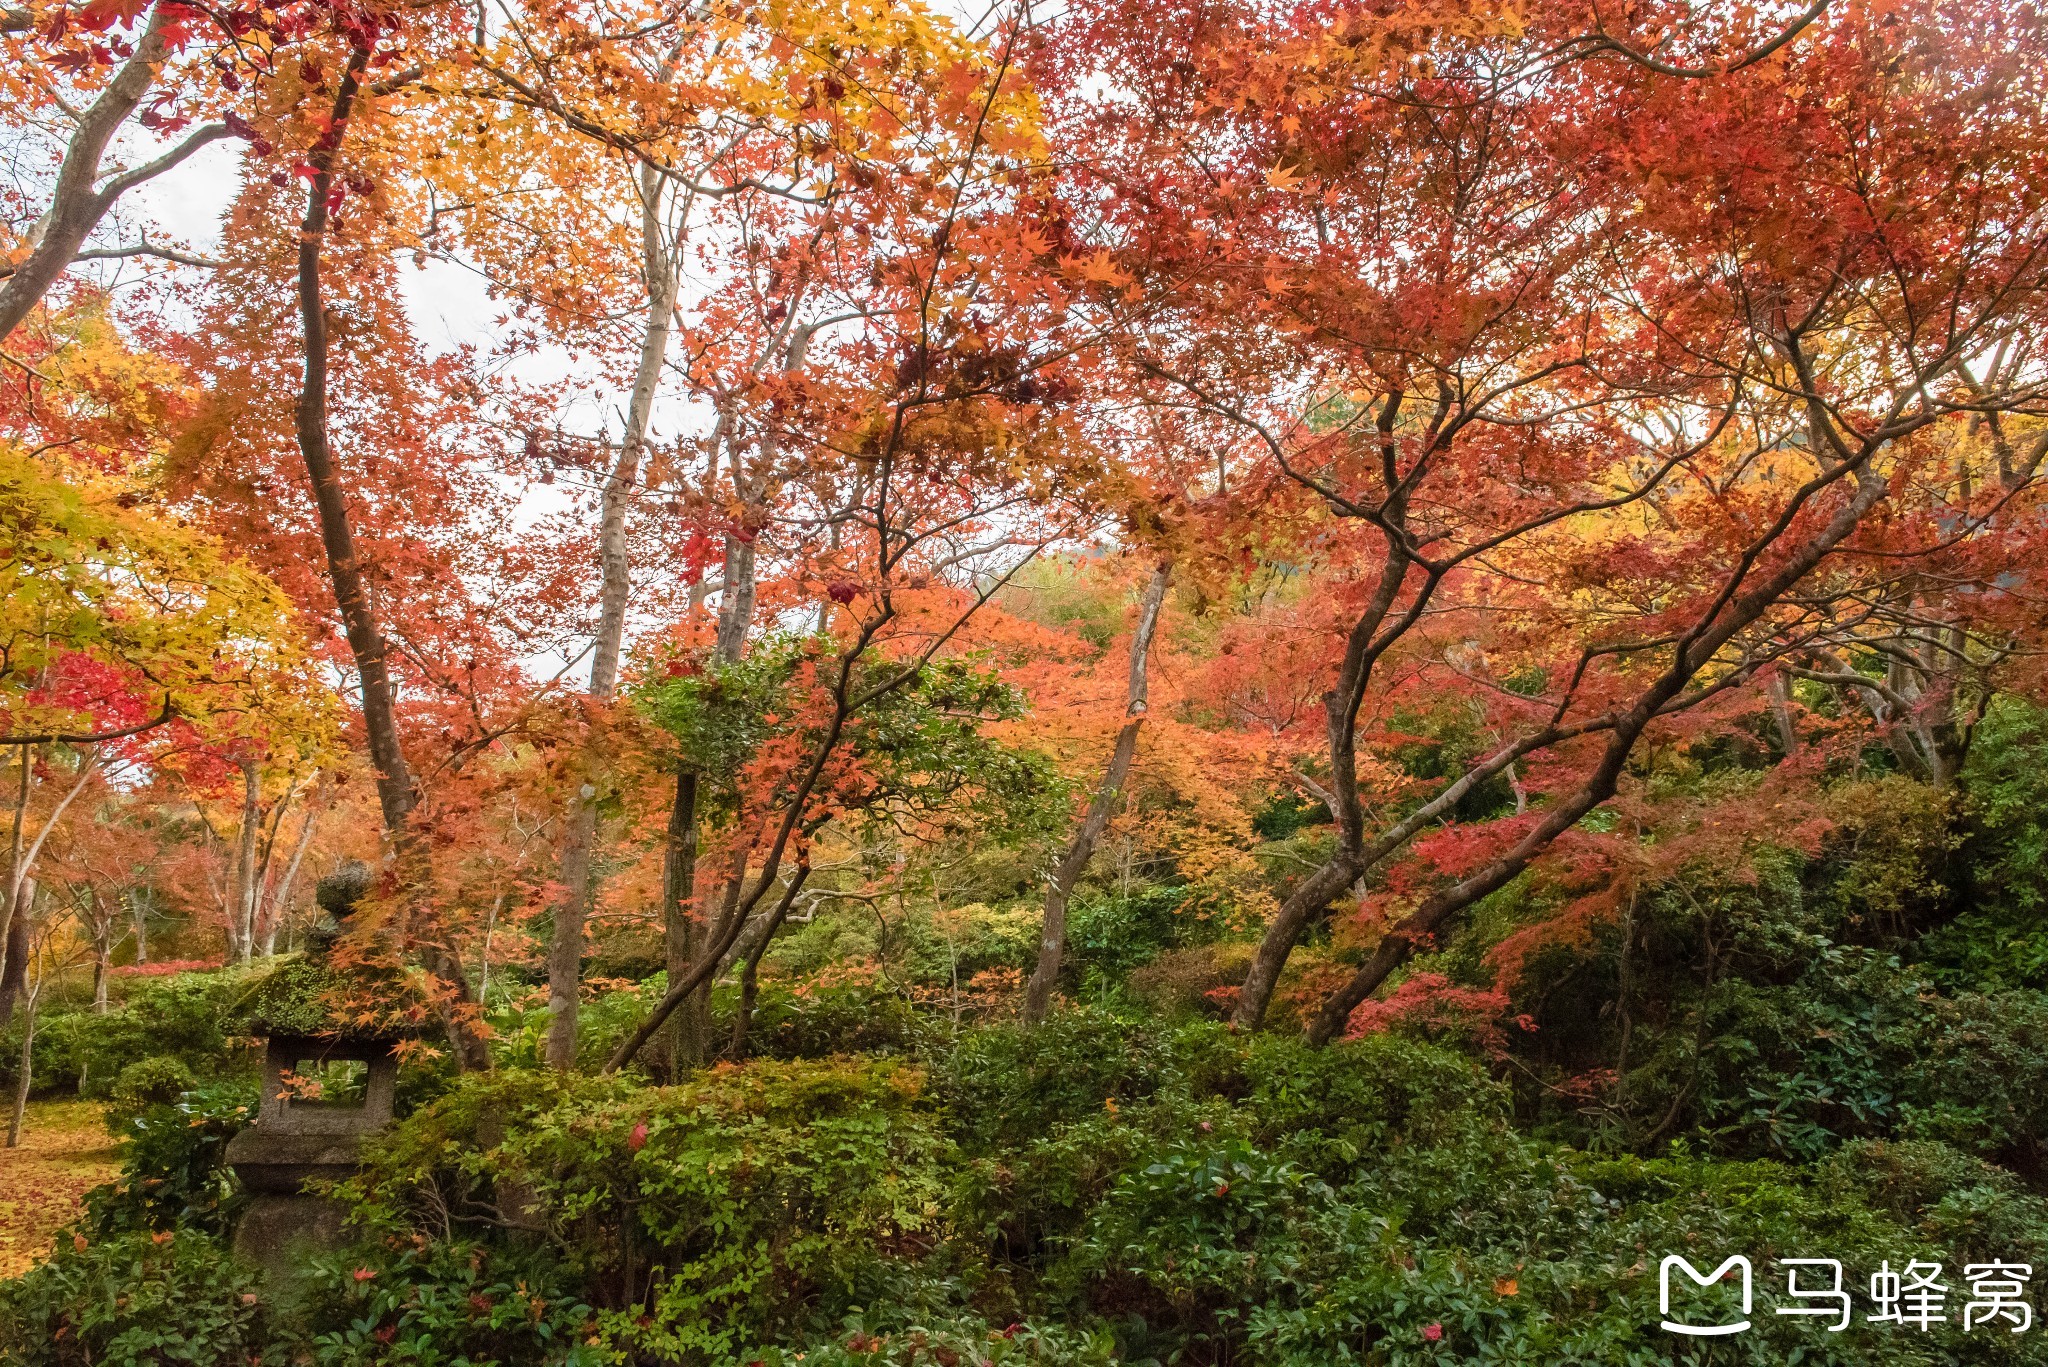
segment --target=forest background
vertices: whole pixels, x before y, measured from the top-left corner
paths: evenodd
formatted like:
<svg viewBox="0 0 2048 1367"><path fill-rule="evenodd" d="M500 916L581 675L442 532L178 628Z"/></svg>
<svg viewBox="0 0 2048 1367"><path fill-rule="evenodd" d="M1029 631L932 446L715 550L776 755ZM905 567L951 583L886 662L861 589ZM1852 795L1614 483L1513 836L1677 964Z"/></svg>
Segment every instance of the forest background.
<svg viewBox="0 0 2048 1367"><path fill-rule="evenodd" d="M43 1095L104 1100L125 1164L49 1261L0 1290L0 1346L26 1362L1815 1362L2038 1362L2040 1329L1964 1322L1965 1268L2048 1264L2048 931L2043 928L2048 395L2048 15L1988 0L1817 0L1810 5L1088 0L954 15L877 1L38 3L0 9L0 748L6 817L0 1005L13 1142ZM401 1119L345 1190L361 1242L281 1294L227 1252L242 1196L219 1153L253 1105L252 1025L293 1010L321 1029L402 1035ZM1661 1257L1885 1265L1942 1264L1954 1299L1943 1322L1827 1328L1762 1310L1745 1339L1681 1344L1655 1326ZM493 315L437 337L433 299L480 300ZM177 236L227 186L217 232Z"/></svg>

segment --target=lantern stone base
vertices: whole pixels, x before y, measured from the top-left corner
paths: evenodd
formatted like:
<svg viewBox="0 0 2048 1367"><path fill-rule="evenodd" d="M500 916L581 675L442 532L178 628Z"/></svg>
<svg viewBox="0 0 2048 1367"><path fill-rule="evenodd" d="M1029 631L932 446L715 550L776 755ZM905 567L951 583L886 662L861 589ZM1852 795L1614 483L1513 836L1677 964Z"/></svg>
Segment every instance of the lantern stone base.
<svg viewBox="0 0 2048 1367"><path fill-rule="evenodd" d="M237 1225L234 1240L235 1254L259 1269L273 1284L291 1281L304 1271L310 1258L339 1249L351 1241L345 1226L346 1207L331 1199L305 1192L307 1182L344 1180L356 1171L360 1135L301 1135L266 1132L259 1124L231 1139L225 1156L252 1197Z"/></svg>
<svg viewBox="0 0 2048 1367"><path fill-rule="evenodd" d="M345 1226L346 1208L339 1203L322 1197L265 1195L254 1197L245 1209L236 1228L233 1248L236 1256L259 1271L266 1282L275 1287L298 1280L308 1269L311 1259L339 1249L350 1241Z"/></svg>

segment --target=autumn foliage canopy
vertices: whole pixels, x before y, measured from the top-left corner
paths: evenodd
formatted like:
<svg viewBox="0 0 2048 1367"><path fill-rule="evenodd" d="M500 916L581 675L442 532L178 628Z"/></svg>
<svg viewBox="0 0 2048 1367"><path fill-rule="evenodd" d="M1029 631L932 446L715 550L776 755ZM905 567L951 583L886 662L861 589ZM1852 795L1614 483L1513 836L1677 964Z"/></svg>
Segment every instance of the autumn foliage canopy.
<svg viewBox="0 0 2048 1367"><path fill-rule="evenodd" d="M0 23L0 88L12 173L0 198L0 743L10 757L5 1010L26 990L37 929L75 912L97 975L162 954L247 962L293 949L322 918L315 882L359 861L370 881L338 952L405 978L424 1049L481 1072L521 1019L551 1066L678 1072L746 1045L761 984L885 966L904 925L950 944L1007 916L1023 927L1006 959L950 972L947 1010L1041 1020L1079 990L1069 910L1160 889L1204 938L1199 1010L1320 1043L1414 1019L1482 1017L1498 1049L1542 965L1611 940L1643 897L1701 862L1747 871L1766 844L1820 857L1852 827L1829 794L1860 773L1912 785L1953 832L1969 819L1953 796L1986 718L2042 699L2048 470L2048 16L1991 0L1895 0L1759 6L1101 0L973 14L862 0L253 4L32 0ZM868 916L882 928L839 955L810 927ZM1544 1065L1589 1096L1608 1074L1561 1055ZM652 983L598 1027L588 1005L626 981ZM372 993L336 1006L366 1021L393 1007Z"/></svg>

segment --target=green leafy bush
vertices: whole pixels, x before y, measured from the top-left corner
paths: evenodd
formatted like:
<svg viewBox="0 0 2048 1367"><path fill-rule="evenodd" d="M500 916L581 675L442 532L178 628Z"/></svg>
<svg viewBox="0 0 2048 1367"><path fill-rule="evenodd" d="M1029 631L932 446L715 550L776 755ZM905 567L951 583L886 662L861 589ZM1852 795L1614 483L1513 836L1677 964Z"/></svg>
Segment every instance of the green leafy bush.
<svg viewBox="0 0 2048 1367"><path fill-rule="evenodd" d="M2041 759L2048 746L2048 709L2012 697L1996 701L1976 730L1963 777L1962 846L1950 863L1960 912L1949 924L1932 926L1915 947L1915 958L1951 990L1994 992L2014 988L2048 989L2048 920L2041 913L2048 896L2048 768Z"/></svg>
<svg viewBox="0 0 2048 1367"><path fill-rule="evenodd" d="M794 1332L819 1306L846 1305L880 1260L938 1236L950 1154L916 1069L873 1059L721 1066L672 1088L649 1087L627 1078L567 1079L526 1073L468 1080L375 1142L354 1192L372 1226L398 1235L445 1234L471 1220L481 1229L503 1214L555 1234L571 1252L566 1269L597 1308L601 1337L612 1349L655 1357L728 1357L743 1346Z"/></svg>
<svg viewBox="0 0 2048 1367"><path fill-rule="evenodd" d="M187 973L136 985L123 1005L104 1014L82 1011L50 1014L38 1022L34 1060L38 1085L75 1087L84 1097L109 1097L124 1069L139 1061L159 1057L173 1059L199 1077L217 1077L228 1070L253 1070L252 1059L235 1049L237 1004L249 989L250 975L242 969ZM10 1067L19 1045L0 1060L0 1068Z"/></svg>
<svg viewBox="0 0 2048 1367"><path fill-rule="evenodd" d="M1238 1065L1241 1048L1221 1026L1199 1023L1174 1027L1116 1011L1081 1009L1059 1012L1035 1029L996 1025L966 1034L936 1072L953 1132L970 1151L1020 1146L1056 1133L1061 1126L1168 1091L1214 1092Z"/></svg>
<svg viewBox="0 0 2048 1367"><path fill-rule="evenodd" d="M912 1052L925 1040L931 1026L901 992L882 982L824 980L761 983L748 1036L748 1051L752 1056L789 1060L849 1053L892 1054ZM737 994L720 993L713 1000L713 1040L729 1040Z"/></svg>
<svg viewBox="0 0 2048 1367"><path fill-rule="evenodd" d="M1848 1207L1861 1204L1917 1232L1959 1264L2012 1258L2036 1266L2048 1265L2048 1200L2030 1190L2014 1174L1947 1145L1925 1140L1863 1141L1844 1146L1816 1169L1817 1190Z"/></svg>
<svg viewBox="0 0 2048 1367"><path fill-rule="evenodd" d="M114 1182L88 1192L86 1225L103 1237L137 1231L183 1230L217 1235L226 1234L242 1204L242 1190L224 1159L228 1142L255 1119L260 1094L253 1082L230 1081L187 1091L174 1103L149 1105L136 1114L110 1114L110 1127L121 1141L122 1172Z"/></svg>
<svg viewBox="0 0 2048 1367"><path fill-rule="evenodd" d="M1172 1144L1146 1164L1124 1174L1094 1210L1088 1228L1059 1268L1059 1279L1069 1284L1135 1279L1159 1294L1174 1314L1190 1317L1205 1303L1224 1314L1270 1279L1275 1254L1291 1246L1290 1231L1301 1228L1335 1197L1331 1188L1312 1174L1261 1151L1240 1137L1217 1142Z"/></svg>
<svg viewBox="0 0 2048 1367"><path fill-rule="evenodd" d="M1129 895L1092 895L1077 898L1070 911L1067 949L1062 974L1074 981L1083 999L1097 997L1105 988L1120 984L1135 970L1167 950L1210 938L1213 928L1186 915L1184 908L1188 893L1185 887L1165 885L1143 887Z"/></svg>
<svg viewBox="0 0 2048 1367"><path fill-rule="evenodd" d="M1650 1065L1670 1088L1690 1085L1690 1107L1718 1148L1744 1156L1772 1155L1817 1162L1847 1140L1892 1137L1930 1138L2031 1167L2048 1151L2048 995L2021 988L1994 994L1943 994L1930 976L1892 955L1820 942L1811 947L1805 971L1788 983L1725 981L1702 1001L1705 1043L1697 1047L1681 1035L1665 1039L1665 1058Z"/></svg>
<svg viewBox="0 0 2048 1367"><path fill-rule="evenodd" d="M1043 909L1040 902L1011 903L996 907L981 902L949 907L908 918L905 924L904 972L910 980L934 987L967 981L985 970L1009 968L1027 974L1034 965L1039 946Z"/></svg>
<svg viewBox="0 0 2048 1367"><path fill-rule="evenodd" d="M302 1294L296 1333L315 1367L377 1367L398 1362L414 1367L469 1367L473 1364L496 1364L500 1367L594 1367L610 1359L595 1346L595 1311L567 1290L558 1265L530 1250L521 1258L474 1243L456 1241L371 1248L314 1262Z"/></svg>
<svg viewBox="0 0 2048 1367"><path fill-rule="evenodd" d="M577 1041L578 1067L587 1072L596 1073L666 991L667 973L660 972L634 985L600 992L580 1005ZM544 1055L544 1039L548 1013L544 1005L529 1014L523 1024L532 1028L531 1036L522 1031L521 1042L531 1039L532 1057L520 1053L519 1066L540 1066Z"/></svg>
<svg viewBox="0 0 2048 1367"><path fill-rule="evenodd" d="M797 1349L772 1346L763 1350L757 1359L764 1367L905 1367L927 1364L942 1367L1110 1367L1118 1360L1111 1334L1040 1323L1016 1322L1000 1327L971 1316L925 1321L906 1321L897 1315L849 1314L838 1336L812 1340Z"/></svg>
<svg viewBox="0 0 2048 1367"><path fill-rule="evenodd" d="M208 1367L256 1363L270 1342L254 1276L234 1263L219 1245L200 1234L172 1230L154 1234L135 1232L98 1242L60 1240L56 1254L15 1281L0 1283L0 1361L24 1367L169 1367L173 1364Z"/></svg>
<svg viewBox="0 0 2048 1367"><path fill-rule="evenodd" d="M1854 1277L1916 1257L1956 1264L1971 1249L2012 1260L2033 1244L1995 1236L1959 1246L1936 1243L1937 1227L1874 1208L1836 1175L1820 1182L1786 1166L1691 1157L1592 1159L1524 1144L1523 1161L1466 1184L1468 1194L1427 1214L1383 1201L1380 1193L1415 1186L1433 1151L1404 1144L1361 1161L1344 1187L1327 1191L1254 1150L1194 1152L1126 1179L1105 1209L1103 1246L1083 1245L1076 1253L1100 1259L1120 1249L1124 1268L1167 1303L1153 1306L1099 1276L1089 1289L1099 1309L1121 1303L1142 1312L1122 1334L1126 1353L1284 1364L1567 1363L1704 1364L2037 1363L2048 1360L2041 1345L1992 1334L1966 1338L1955 1323L1925 1335L1857 1321L1838 1336L1774 1314L1784 1283L1773 1258L1836 1256ZM1712 1262L1734 1250L1749 1254L1757 1268L1752 1331L1715 1349L1677 1341L1658 1327L1657 1268L1666 1252ZM1243 1215L1228 1214L1233 1172L1247 1172L1253 1198ZM1218 1182L1204 1202L1191 1187L1196 1180Z"/></svg>
<svg viewBox="0 0 2048 1367"><path fill-rule="evenodd" d="M131 1063L121 1071L110 1091L109 1120L123 1119L137 1115L153 1106L174 1104L185 1093L198 1085L193 1071L183 1060L169 1056L156 1056Z"/></svg>

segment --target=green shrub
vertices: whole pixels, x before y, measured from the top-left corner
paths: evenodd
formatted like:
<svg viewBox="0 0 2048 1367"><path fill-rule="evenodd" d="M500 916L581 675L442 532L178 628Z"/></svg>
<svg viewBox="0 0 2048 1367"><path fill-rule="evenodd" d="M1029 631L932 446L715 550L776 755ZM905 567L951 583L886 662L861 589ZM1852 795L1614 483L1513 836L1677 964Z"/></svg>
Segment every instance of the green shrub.
<svg viewBox="0 0 2048 1367"><path fill-rule="evenodd" d="M763 1349L756 1360L766 1367L942 1367L1113 1367L1116 1359L1113 1336L1105 1332L1017 1321L1000 1328L972 1316L926 1321L905 1321L896 1315L849 1314L839 1335L807 1342L799 1350L775 1346Z"/></svg>
<svg viewBox="0 0 2048 1367"><path fill-rule="evenodd" d="M664 971L636 985L617 990L601 992L580 1005L577 1040L578 1067L587 1072L596 1073L666 991L667 977ZM543 1033L548 1012L544 1008L534 1013ZM538 1067L543 1055L537 1051L531 1062ZM536 1047L540 1045L545 1034L536 1036Z"/></svg>
<svg viewBox="0 0 2048 1367"><path fill-rule="evenodd" d="M203 1367L254 1364L265 1351L268 1337L253 1275L233 1263L219 1245L199 1234L167 1230L155 1235L137 1232L95 1242L60 1240L56 1254L14 1281L0 1283L0 1360L23 1367L132 1367L181 1364Z"/></svg>
<svg viewBox="0 0 2048 1367"><path fill-rule="evenodd" d="M1560 1363L1951 1363L1965 1346L1957 1333L1905 1337L1860 1323L1838 1339L1774 1315L1773 1257L1839 1256L1855 1277L1911 1257L2035 1261L2043 1212L2010 1175L1938 1144L1876 1146L1817 1170L1696 1158L1595 1158L1538 1142L1513 1128L1505 1089L1452 1049L1383 1035L1316 1051L1289 1037L1241 1040L1211 1028L1175 1031L1072 1012L1037 1039L989 1030L963 1040L948 1105L986 1100L991 1112L955 1114L954 1125L972 1152L954 1204L957 1238L983 1234L1010 1264L1042 1272L1025 1317L1113 1329L1122 1357L1285 1364ZM1663 1252L1702 1257L1715 1250L1749 1252L1758 1269L1757 1330L1716 1358L1657 1329L1656 1272ZM2048 1361L2039 1347L2001 1341L1979 1355L1986 1363ZM1860 1190L1886 1184L1895 1206Z"/></svg>
<svg viewBox="0 0 2048 1367"><path fill-rule="evenodd" d="M174 1104L185 1093L198 1085L193 1071L183 1060L169 1056L159 1056L136 1061L123 1068L110 1091L109 1119L134 1117L154 1106Z"/></svg>
<svg viewBox="0 0 2048 1367"><path fill-rule="evenodd" d="M257 1087L251 1082L230 1081L187 1091L174 1103L149 1105L136 1114L110 1117L110 1127L122 1142L122 1172L114 1182L94 1189L86 1195L87 1225L102 1237L137 1231L183 1230L225 1235L242 1204L242 1190L224 1159L228 1141L254 1120L259 1100Z"/></svg>
<svg viewBox="0 0 2048 1367"><path fill-rule="evenodd" d="M1276 1272L1275 1261L1298 1262L1290 1237L1335 1197L1331 1188L1312 1174L1257 1149L1241 1138L1217 1142L1172 1144L1120 1178L1093 1213L1087 1229L1057 1271L1058 1280L1069 1285L1134 1278L1159 1294L1174 1314L1189 1318L1206 1302L1222 1310L1254 1298Z"/></svg>
<svg viewBox="0 0 2048 1367"><path fill-rule="evenodd" d="M1915 945L1915 958L1950 990L1993 992L2016 987L2048 990L2048 920L2041 912L2048 895L2048 767L2041 760L2048 747L2048 708L2007 696L1994 702L1975 732L1962 780L1964 842L1951 866L1961 911L1950 924L1935 927Z"/></svg>
<svg viewBox="0 0 2048 1367"><path fill-rule="evenodd" d="M253 1060L235 1050L237 1004L247 992L251 979L246 969L186 973L136 986L124 1004L104 1014L82 1011L49 1015L38 1022L34 1066L38 1085L75 1087L83 1097L109 1097L124 1068L140 1060L161 1057L176 1060L198 1077L218 1077L225 1071L253 1070Z"/></svg>
<svg viewBox="0 0 2048 1367"><path fill-rule="evenodd" d="M882 1259L940 1236L949 1154L917 1069L880 1060L722 1065L675 1087L653 1087L622 1077L571 1079L528 1073L469 1079L370 1145L366 1172L350 1188L369 1224L396 1236L440 1235L470 1219L482 1230L503 1211L553 1234L571 1251L566 1269L599 1312L600 1336L613 1350L654 1357L729 1358L744 1346L796 1332L812 1311L846 1305Z"/></svg>
<svg viewBox="0 0 2048 1367"><path fill-rule="evenodd" d="M1269 1226L1242 1242L1244 1282L1199 1306L1218 1325L1238 1335L1244 1358L1289 1367L1350 1363L1405 1367L1452 1362L1527 1364L1592 1363L1661 1367L1671 1364L1867 1364L2040 1363L2048 1358L2038 1341L1962 1331L1958 1320L1927 1333L1867 1323L1860 1289L1857 1319L1840 1335L1775 1313L1785 1284L1778 1257L1840 1258L1851 1288L1887 1259L1895 1269L1914 1257L1947 1262L1953 1286L1965 1249L1935 1242L1935 1231L1872 1208L1853 1185L1813 1180L1782 1164L1701 1160L1678 1152L1661 1159L1595 1159L1559 1152L1516 1172L1493 1173L1493 1188L1434 1221L1410 1223L1373 1201L1369 1185L1358 1183L1293 1226ZM1662 1255L1675 1252L1707 1267L1732 1251L1749 1255L1756 1269L1751 1331L1715 1345L1679 1341L1659 1328L1657 1283ZM1979 1247L2010 1260L2029 1245L1993 1242Z"/></svg>
<svg viewBox="0 0 2048 1367"><path fill-rule="evenodd" d="M1959 1263L2014 1259L2038 1267L2048 1264L2048 1200L2029 1190L2015 1175L1966 1153L1934 1141L1859 1141L1845 1146L1815 1170L1818 1189L1847 1205L1864 1204L1888 1218L1917 1231Z"/></svg>
<svg viewBox="0 0 2048 1367"><path fill-rule="evenodd" d="M748 1033L747 1051L753 1057L793 1060L851 1053L890 1054L914 1052L930 1031L930 1025L902 993L882 982L795 982L762 983ZM713 998L713 1042L722 1046L730 1037L737 993L719 993Z"/></svg>
<svg viewBox="0 0 2048 1367"><path fill-rule="evenodd" d="M982 902L938 909L910 918L905 925L904 971L910 980L930 986L946 986L955 981L965 982L984 970L1010 968L1027 974L1036 962L1043 914L1042 903L1026 902L993 907Z"/></svg>
<svg viewBox="0 0 2048 1367"><path fill-rule="evenodd" d="M1986 1157L2001 1157L2037 1169L2048 1152L2048 993L2021 989L1989 995L1966 993L1948 1000L1925 995L1915 1037L1900 1041L1895 1054L1903 1105L1901 1131L1909 1136L1935 1138Z"/></svg>
<svg viewBox="0 0 2048 1367"><path fill-rule="evenodd" d="M1498 1145L1515 1142L1507 1125L1507 1093L1466 1057L1449 1048L1384 1034L1317 1049L1295 1037L1261 1036L1249 1045L1246 1069L1250 1089L1245 1104L1261 1143L1331 1181L1342 1181L1361 1162L1391 1151L1478 1145L1488 1153L1482 1172L1498 1157Z"/></svg>
<svg viewBox="0 0 2048 1367"><path fill-rule="evenodd" d="M1897 1137L1927 1138L2034 1167L2048 1148L2048 995L2030 990L1944 995L1922 970L1875 951L1822 944L1813 948L1805 972L1787 984L1727 981L1702 1006L1708 1025L1704 1049L1677 1035L1666 1040L1665 1057L1645 1069L1662 1075L1659 1091L1691 1085L1691 1109L1723 1152L1817 1161L1848 1140Z"/></svg>
<svg viewBox="0 0 2048 1367"><path fill-rule="evenodd" d="M476 1363L501 1367L592 1367L609 1360L595 1345L595 1311L564 1288L560 1267L531 1251L521 1258L466 1241L370 1248L339 1257L315 1260L307 1279L296 1328L314 1367L377 1367L398 1362L413 1367L469 1367Z"/></svg>
<svg viewBox="0 0 2048 1367"><path fill-rule="evenodd" d="M1083 998L1094 998L1105 988L1122 983L1132 971L1166 950L1213 937L1214 927L1184 914L1188 890L1178 886L1148 886L1127 895L1090 895L1077 898L1070 911L1067 948L1062 976L1072 980Z"/></svg>
<svg viewBox="0 0 2048 1367"><path fill-rule="evenodd" d="M1108 1106L1127 1106L1166 1091L1214 1094L1238 1067L1242 1046L1221 1026L1203 1022L1175 1027L1112 1011L1083 1008L1058 1012L1034 1029L994 1025L965 1034L936 1073L953 1133L971 1151L1022 1146L1056 1133L1060 1127L1099 1114Z"/></svg>
<svg viewBox="0 0 2048 1367"><path fill-rule="evenodd" d="M580 1003L577 1036L577 1066L582 1072L598 1073L610 1056L666 991L667 973L658 971L640 981L621 985L603 984ZM495 1066L510 1069L537 1069L543 1067L550 1014L543 992L516 985L502 997L494 986L488 1021L492 1029L489 1044Z"/></svg>

